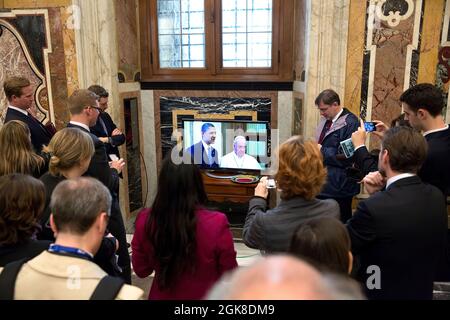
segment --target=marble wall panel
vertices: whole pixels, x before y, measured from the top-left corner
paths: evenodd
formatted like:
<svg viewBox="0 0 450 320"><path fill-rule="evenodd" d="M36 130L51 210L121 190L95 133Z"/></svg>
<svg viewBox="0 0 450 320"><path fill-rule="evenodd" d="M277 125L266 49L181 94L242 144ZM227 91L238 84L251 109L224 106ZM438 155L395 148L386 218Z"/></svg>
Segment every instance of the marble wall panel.
<svg viewBox="0 0 450 320"><path fill-rule="evenodd" d="M67 106L68 91L67 84L67 76L65 60L65 51L63 35L63 24L60 8L48 8L49 18L52 22L50 25L50 30L53 53L49 54L50 76L52 84L53 108L55 119L55 124L58 129L65 127L70 117Z"/></svg>
<svg viewBox="0 0 450 320"><path fill-rule="evenodd" d="M295 2L295 25L294 30L295 34L294 39L294 64L295 80L305 82L305 39L307 30L306 19L307 19L306 12L306 0L299 0Z"/></svg>
<svg viewBox="0 0 450 320"><path fill-rule="evenodd" d="M3 78L9 75L21 75L31 79L33 84L37 86L36 95L36 105L42 110L38 115L39 119L45 122L49 119L56 124L57 128L63 127L69 118L66 103L69 92L68 80L70 81L71 93L77 86L77 74L72 69L76 69L75 48L67 39L73 38L73 30L68 30L66 23L68 16L67 7L57 6L55 1L50 8L16 10L0 13L0 18L7 22L13 29L16 42L1 43L1 50L10 51L10 55L2 55ZM17 61L21 60L23 64L27 60L32 71L27 71L25 67L17 68ZM4 33L0 41L7 41L8 34ZM3 111L5 103L3 96L0 107ZM71 66L71 70L67 71L66 66ZM21 2L17 6L26 4ZM6 62L8 56L12 58ZM1 88L0 95L4 94ZM15 49L15 54L11 54ZM36 78L40 80L32 80Z"/></svg>
<svg viewBox="0 0 450 320"><path fill-rule="evenodd" d="M139 53L137 17L137 0L115 0L116 16L117 36L118 44L119 72L123 77L123 82L134 82L139 71Z"/></svg>
<svg viewBox="0 0 450 320"><path fill-rule="evenodd" d="M412 41L414 22L413 18L411 17L394 28L384 25L374 31L373 43L376 47L375 72L374 70L373 82L372 119L376 119L388 123L401 113L401 104L398 99L403 91L403 84L405 80L406 62L406 51L407 47Z"/></svg>
<svg viewBox="0 0 450 320"><path fill-rule="evenodd" d="M45 98L46 91L43 91L45 84L44 76L39 70L39 68L35 65L24 40L19 32L13 25L9 23L10 19L2 19L0 16L0 126L2 126L8 103L4 92L3 85L4 81L9 77L14 76L23 76L28 78L33 86L39 89L35 91L35 98L36 106L41 109L39 116L41 118L45 117L45 113L48 109L48 99Z"/></svg>
<svg viewBox="0 0 450 320"><path fill-rule="evenodd" d="M417 83L434 83L437 69L440 39L443 21L443 14L445 7L445 0L435 0L431 1L427 1L424 6L423 26L421 34L420 59Z"/></svg>
<svg viewBox="0 0 450 320"><path fill-rule="evenodd" d="M367 102L361 96L362 78L364 59L365 31L366 21L367 1L351 1L350 5L349 20L349 24L352 28L349 28L346 70L346 75L345 94L343 103L347 108L355 114L360 114L361 102Z"/></svg>
<svg viewBox="0 0 450 320"><path fill-rule="evenodd" d="M63 6L60 10L61 14L62 30L64 49L64 54L66 74L67 86L67 93L69 97L75 90L79 88L78 76L77 61L76 47L74 27L73 20L73 11Z"/></svg>
<svg viewBox="0 0 450 320"><path fill-rule="evenodd" d="M267 92L207 91L162 91L154 91L155 119L156 136L157 166L159 169L162 158L175 143L171 138L173 131L172 109L198 110L202 113L221 114L227 115L231 111L257 111L257 120L264 121L269 121L272 129L278 129L278 93L274 92ZM178 123L178 127L181 127L181 123Z"/></svg>

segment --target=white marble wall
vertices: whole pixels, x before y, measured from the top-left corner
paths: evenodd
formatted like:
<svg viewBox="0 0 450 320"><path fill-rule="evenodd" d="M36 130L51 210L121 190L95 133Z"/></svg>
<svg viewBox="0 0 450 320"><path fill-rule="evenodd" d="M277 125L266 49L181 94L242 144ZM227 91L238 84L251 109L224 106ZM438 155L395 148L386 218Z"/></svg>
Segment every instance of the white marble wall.
<svg viewBox="0 0 450 320"><path fill-rule="evenodd" d="M73 5L78 9L80 19L79 26L76 24L75 32L78 72L78 77L80 88L86 88L93 84L98 84L106 88L110 94L109 100L111 106L118 106L118 82L117 78L118 70L118 46L116 34L114 0L72 0ZM118 122L120 114L118 108L110 108L109 112L116 123Z"/></svg>
<svg viewBox="0 0 450 320"><path fill-rule="evenodd" d="M156 151L155 128L154 101L153 90L143 90L141 93L142 115L143 132L144 158L145 164L147 171L147 176L149 189L147 195L147 202L143 205L147 207L151 206L157 190L157 166Z"/></svg>
<svg viewBox="0 0 450 320"><path fill-rule="evenodd" d="M279 139L279 145L285 141L292 136L293 114L293 95L292 91L279 91L278 94L278 117Z"/></svg>
<svg viewBox="0 0 450 320"><path fill-rule="evenodd" d="M307 14L306 23L307 27L306 44L306 71L304 112L305 134L305 138L310 138L314 137L316 127L318 123L320 116L314 104L315 97L323 90L330 88L335 90L340 96L342 101L344 97L346 62L348 28L349 6L350 0L307 0Z"/></svg>

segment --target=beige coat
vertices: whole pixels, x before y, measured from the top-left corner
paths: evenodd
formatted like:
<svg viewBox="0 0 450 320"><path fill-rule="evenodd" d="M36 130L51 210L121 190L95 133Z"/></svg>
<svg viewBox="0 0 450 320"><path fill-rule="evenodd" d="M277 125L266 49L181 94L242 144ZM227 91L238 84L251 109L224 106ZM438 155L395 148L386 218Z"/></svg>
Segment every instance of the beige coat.
<svg viewBox="0 0 450 320"><path fill-rule="evenodd" d="M16 280L15 293L15 300L85 300L89 299L98 283L106 274L101 268L94 263L85 259L78 258L53 254L45 251L25 264L24 264ZM124 285L117 296L115 300L134 300L141 299L143 295L143 291L136 287L128 285Z"/></svg>

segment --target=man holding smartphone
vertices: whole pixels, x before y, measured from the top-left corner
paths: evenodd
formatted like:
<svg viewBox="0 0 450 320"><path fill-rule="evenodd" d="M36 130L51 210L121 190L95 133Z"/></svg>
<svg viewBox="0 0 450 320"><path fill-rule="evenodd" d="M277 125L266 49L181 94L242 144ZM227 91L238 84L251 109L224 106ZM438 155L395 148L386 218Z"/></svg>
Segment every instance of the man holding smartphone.
<svg viewBox="0 0 450 320"><path fill-rule="evenodd" d="M333 199L337 201L339 205L341 214L341 220L345 223L352 215L352 200L355 195L359 193L360 188L356 181L350 179L347 175L347 169L351 167L353 162L351 158L347 159L343 153L340 143L345 140L349 139L354 131L358 129L359 123L358 118L352 113L340 105L340 99L338 95L335 91L328 89L320 93L316 99L315 103L323 119L319 124L316 134L317 141L321 149L327 171L327 182L323 189L317 198L322 199Z"/></svg>

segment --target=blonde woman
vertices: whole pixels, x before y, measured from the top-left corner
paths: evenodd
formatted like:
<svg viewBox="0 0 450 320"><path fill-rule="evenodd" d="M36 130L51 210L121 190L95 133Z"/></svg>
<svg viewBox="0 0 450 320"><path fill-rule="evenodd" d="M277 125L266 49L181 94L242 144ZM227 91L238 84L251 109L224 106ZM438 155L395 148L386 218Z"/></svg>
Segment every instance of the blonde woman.
<svg viewBox="0 0 450 320"><path fill-rule="evenodd" d="M29 127L23 122L16 120L12 120L3 125L3 126L0 130L0 176L15 173L27 174L39 178L43 173L47 171L46 160L34 152L31 142Z"/></svg>
<svg viewBox="0 0 450 320"><path fill-rule="evenodd" d="M54 236L48 223L50 215L50 210L49 205L51 196L58 183L67 179L73 179L81 177L87 171L92 157L95 151L94 144L88 133L74 128L64 128L56 133L51 140L48 146L43 149L50 155L49 172L43 175L40 180L45 184L46 192L46 208L41 222L42 230L38 237L39 239L54 240ZM117 248L117 240L109 234L103 240L100 248L95 256L93 261L101 267L106 272L111 275L116 276L120 273L115 262L115 252Z"/></svg>
<svg viewBox="0 0 450 320"><path fill-rule="evenodd" d="M46 208L42 220L44 228L39 237L45 239L53 240L53 232L45 226L50 216L50 211L49 206L51 194L58 183L64 180L81 177L86 171L90 163L92 157L95 151L92 139L87 133L71 128L64 128L56 133L48 145L43 151L50 155L49 166L49 171L40 178L44 184L46 189Z"/></svg>

